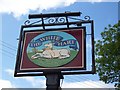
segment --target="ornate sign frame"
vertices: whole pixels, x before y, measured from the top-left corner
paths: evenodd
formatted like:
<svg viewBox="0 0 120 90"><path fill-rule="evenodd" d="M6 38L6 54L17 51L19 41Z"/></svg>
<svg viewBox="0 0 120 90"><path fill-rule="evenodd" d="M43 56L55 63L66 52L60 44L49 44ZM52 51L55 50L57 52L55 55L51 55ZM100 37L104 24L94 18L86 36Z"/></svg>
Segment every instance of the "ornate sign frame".
<svg viewBox="0 0 120 90"><path fill-rule="evenodd" d="M74 18L70 16L78 16L82 14L79 12L72 12L74 13L68 12L64 12L66 13L48 14L43 14L29 15L29 19L40 18L41 20L30 23L30 21L29 20L25 21L25 25L22 25L19 39L19 43L18 47L17 58L14 76L43 76L45 72L46 73L56 73L60 71L63 75L78 74L94 74L95 72L95 68L94 49L94 36L93 21L92 19L91 21L89 16L85 16L85 20ZM86 27L81 25L84 24L91 24L91 34L88 35L91 35L92 47L92 71L86 71L86 36L89 34L86 34ZM55 63L53 62L54 63L50 65L46 65L42 62L44 62L48 63L48 60L56 60ZM68 49L73 50L78 52L75 54L69 55L68 54L69 51L67 50ZM49 44L52 43L52 49L48 50L48 44ZM49 26L59 26L62 25L61 27L57 28L52 28ZM56 65L58 64L54 65L58 62L58 59L61 64L61 62L64 64ZM62 49L61 47L66 47L66 49ZM64 63L62 62L66 60L68 62ZM73 22L73 20L80 20L78 21ZM72 21L72 23L69 19L73 19ZM56 52L60 54L57 56ZM47 56L45 56L46 53L44 52L47 52ZM68 26L64 28L62 26ZM76 48L75 45L79 46ZM42 29L38 29L41 27L42 27ZM78 64L74 63L77 62L78 62ZM36 48L37 46L37 50L36 52ZM74 56L73 58L70 56ZM38 61L37 63L34 61ZM74 25L76 26L71 26ZM46 46L47 44L47 48ZM39 63L40 61L40 65ZM82 61L82 65L81 63Z"/></svg>

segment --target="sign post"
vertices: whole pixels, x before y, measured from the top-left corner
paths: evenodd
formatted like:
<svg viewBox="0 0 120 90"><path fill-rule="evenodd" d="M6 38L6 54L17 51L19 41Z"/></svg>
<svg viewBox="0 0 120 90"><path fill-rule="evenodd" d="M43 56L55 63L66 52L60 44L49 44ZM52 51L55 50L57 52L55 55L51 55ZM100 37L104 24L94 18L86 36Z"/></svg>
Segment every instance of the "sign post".
<svg viewBox="0 0 120 90"><path fill-rule="evenodd" d="M46 82L47 90L50 90L50 88L54 88L54 90L58 90L59 87L60 89L60 79L63 79L63 75L84 74L94 74L95 72L95 68L94 49L94 30L93 21L92 19L91 21L89 16L85 16L85 20L74 18L71 17L77 17L81 15L81 13L79 12L64 12L66 13L40 14L29 15L29 19L34 19L38 18L42 20L36 21L31 23L30 20L25 21L25 25L22 25L19 40L18 50L17 54L17 58L14 76L18 77L23 76L43 76L43 74L46 78ZM92 47L92 70L87 72L86 67L86 38L87 34L86 30L86 26L82 26L82 24L91 24L91 34L88 34L91 35ZM60 26L58 28L54 27L56 26ZM79 21L74 21L74 20L78 20ZM55 28L51 28L51 26L53 27ZM73 20L68 20L71 19Z"/></svg>
<svg viewBox="0 0 120 90"><path fill-rule="evenodd" d="M61 90L60 83L60 79L64 79L63 74L62 76L61 72L57 72L59 73L49 74L45 74L46 80L46 86L47 86L46 90L52 90L50 89L57 90Z"/></svg>

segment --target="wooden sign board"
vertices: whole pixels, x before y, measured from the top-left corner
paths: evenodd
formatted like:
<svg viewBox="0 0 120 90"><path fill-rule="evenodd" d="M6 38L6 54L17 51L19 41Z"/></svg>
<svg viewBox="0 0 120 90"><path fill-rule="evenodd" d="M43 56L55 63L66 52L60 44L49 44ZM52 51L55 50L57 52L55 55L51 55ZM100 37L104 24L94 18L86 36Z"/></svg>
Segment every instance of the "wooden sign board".
<svg viewBox="0 0 120 90"><path fill-rule="evenodd" d="M85 42L86 37L86 33L85 27L76 27L78 28L74 28L66 29L67 28L60 29L42 30L36 30L24 31L22 32L23 36L22 37L21 46L18 47L22 49L21 50L20 53L18 50L18 54L16 68L16 72L20 73L21 72L41 72L49 70L58 70L62 71L77 70L85 70L86 68L86 40Z"/></svg>

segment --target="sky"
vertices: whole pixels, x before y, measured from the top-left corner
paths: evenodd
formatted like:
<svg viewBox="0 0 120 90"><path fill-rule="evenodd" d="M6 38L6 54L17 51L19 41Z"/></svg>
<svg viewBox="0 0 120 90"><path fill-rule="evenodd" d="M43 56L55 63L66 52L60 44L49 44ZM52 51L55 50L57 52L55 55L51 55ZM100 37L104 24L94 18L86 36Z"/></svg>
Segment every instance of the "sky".
<svg viewBox="0 0 120 90"><path fill-rule="evenodd" d="M101 39L100 34L100 32L104 31L104 28L108 26L108 24L109 24L113 25L117 23L118 19L118 1L120 0L114 0L114 2L111 0L98 0L96 3L95 0L52 0L52 3L47 0L42 1L38 0L29 0L29 4L27 0L0 0L0 66L1 64L0 72L1 70L0 79L0 84L1 82L0 88L36 88L36 87L40 88L45 87L45 78L44 76L40 77L14 77L13 75L16 59L17 50L18 42L17 38L19 37L20 29L21 25L23 25L24 21L28 19L28 14L45 13L59 13L67 11L76 12L82 12L82 16L79 18L82 18L87 15L89 15L94 22L95 36L95 40ZM64 76L65 78L63 81L62 87L71 88L111 88L115 86L112 84L105 84L104 82L100 81L99 82L99 78L97 74L93 75L74 75ZM91 49L89 37L88 36L87 43L87 51L88 49L87 56L87 63L88 63L90 58L88 54L90 53L89 50Z"/></svg>

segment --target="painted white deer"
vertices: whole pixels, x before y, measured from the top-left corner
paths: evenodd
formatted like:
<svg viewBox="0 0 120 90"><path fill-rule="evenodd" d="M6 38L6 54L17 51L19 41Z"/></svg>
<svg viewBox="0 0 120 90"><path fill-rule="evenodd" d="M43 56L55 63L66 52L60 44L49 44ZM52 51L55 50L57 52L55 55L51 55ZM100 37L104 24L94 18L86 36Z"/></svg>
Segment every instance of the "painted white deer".
<svg viewBox="0 0 120 90"><path fill-rule="evenodd" d="M42 53L37 53L30 58L34 59L39 58L41 57L49 59L55 58L62 59L70 57L70 50L65 48L66 49L53 49L53 44L52 43L48 43L44 45L46 48L44 48Z"/></svg>

